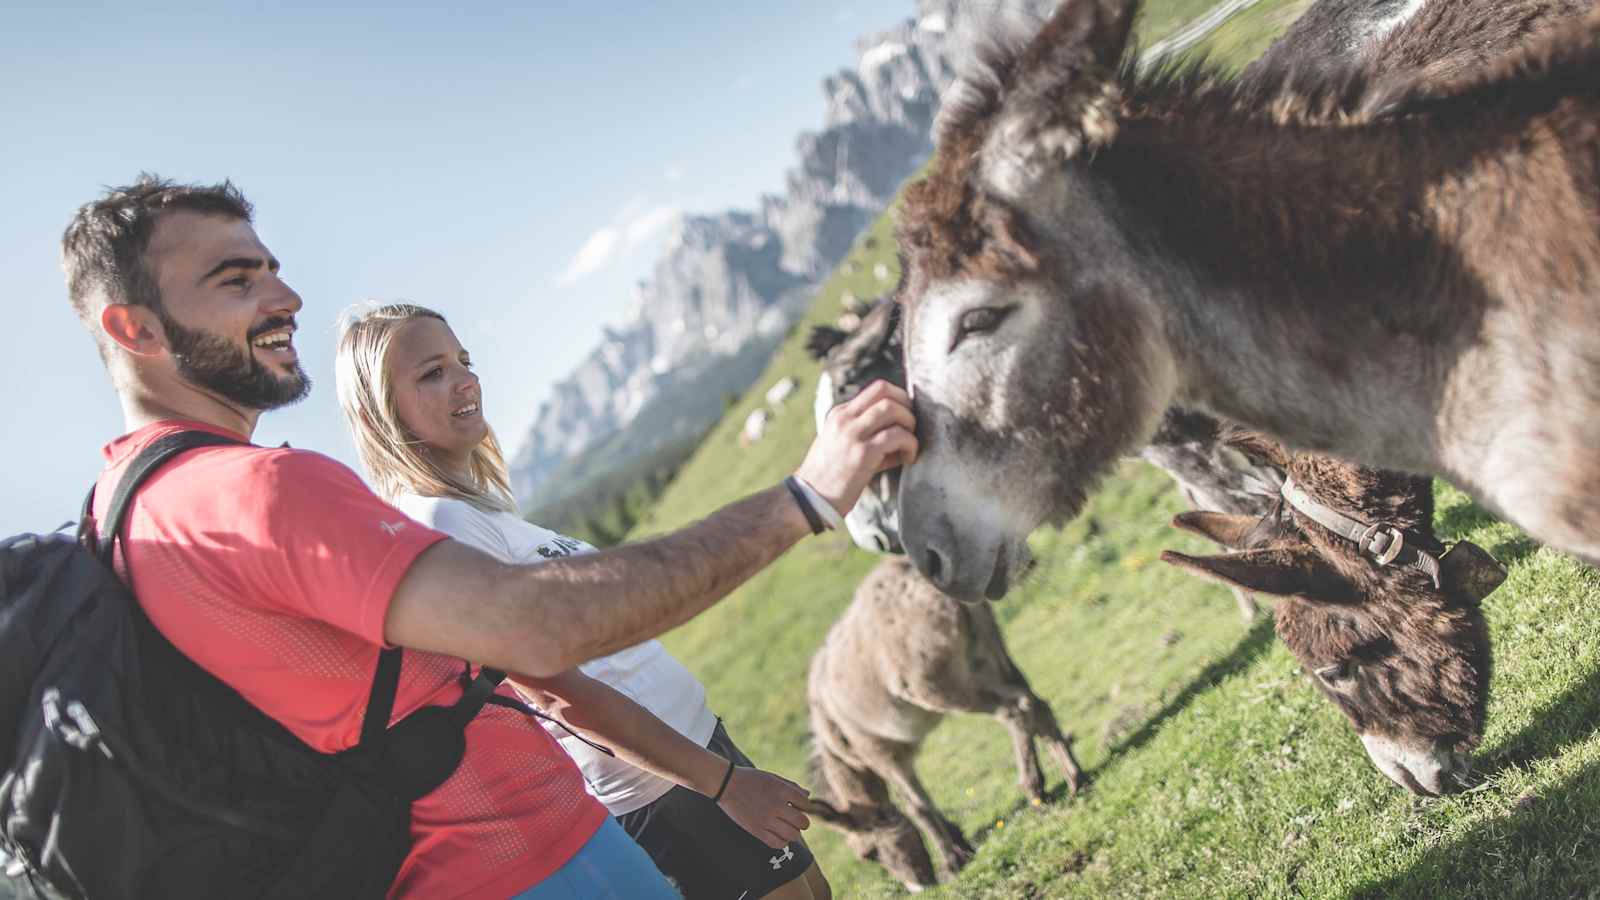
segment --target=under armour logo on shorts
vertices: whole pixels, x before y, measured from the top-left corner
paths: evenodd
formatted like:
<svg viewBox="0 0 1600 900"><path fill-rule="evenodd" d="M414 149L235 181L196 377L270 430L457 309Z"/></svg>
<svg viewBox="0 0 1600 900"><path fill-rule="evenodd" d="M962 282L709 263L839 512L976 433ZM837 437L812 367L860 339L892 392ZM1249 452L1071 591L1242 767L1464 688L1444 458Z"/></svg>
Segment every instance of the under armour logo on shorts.
<svg viewBox="0 0 1600 900"><path fill-rule="evenodd" d="M772 857L768 860L774 870L780 870L784 863L794 858L794 854L791 848L786 844L781 854Z"/></svg>

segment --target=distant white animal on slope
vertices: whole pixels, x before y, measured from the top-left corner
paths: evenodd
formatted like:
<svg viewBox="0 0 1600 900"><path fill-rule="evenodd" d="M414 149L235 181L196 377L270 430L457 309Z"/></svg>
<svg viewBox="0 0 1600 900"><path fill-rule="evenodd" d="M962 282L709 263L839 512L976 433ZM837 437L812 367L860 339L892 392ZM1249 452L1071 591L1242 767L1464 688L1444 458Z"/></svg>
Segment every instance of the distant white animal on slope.
<svg viewBox="0 0 1600 900"><path fill-rule="evenodd" d="M766 402L769 406L776 407L780 406L792 396L799 386L798 380L792 376L788 376L774 383L767 391L765 395Z"/></svg>
<svg viewBox="0 0 1600 900"><path fill-rule="evenodd" d="M771 415L767 409L763 407L754 410L747 416L740 436L742 445L750 445L762 439L771 420Z"/></svg>

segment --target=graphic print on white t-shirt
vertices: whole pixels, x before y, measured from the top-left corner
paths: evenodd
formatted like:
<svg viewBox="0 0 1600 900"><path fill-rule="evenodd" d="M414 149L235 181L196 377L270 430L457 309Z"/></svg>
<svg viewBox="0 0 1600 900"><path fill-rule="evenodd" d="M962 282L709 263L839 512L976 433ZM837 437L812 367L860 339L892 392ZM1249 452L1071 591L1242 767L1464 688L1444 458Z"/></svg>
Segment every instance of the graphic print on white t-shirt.
<svg viewBox="0 0 1600 900"><path fill-rule="evenodd" d="M560 558L576 554L591 552L595 549L585 542L562 535L556 534L552 539L535 547L535 552L547 559Z"/></svg>

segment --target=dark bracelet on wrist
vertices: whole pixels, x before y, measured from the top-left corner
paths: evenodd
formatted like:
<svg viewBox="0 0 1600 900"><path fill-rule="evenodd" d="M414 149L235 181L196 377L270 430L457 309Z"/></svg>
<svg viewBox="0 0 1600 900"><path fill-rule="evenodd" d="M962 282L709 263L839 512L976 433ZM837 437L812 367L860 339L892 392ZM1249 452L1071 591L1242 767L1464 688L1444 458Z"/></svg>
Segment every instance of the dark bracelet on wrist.
<svg viewBox="0 0 1600 900"><path fill-rule="evenodd" d="M826 526L818 511L814 508L794 476L790 475L784 479L783 483L804 515L813 535L820 535L826 530Z"/></svg>
<svg viewBox="0 0 1600 900"><path fill-rule="evenodd" d="M733 761L729 760L728 768L716 793L711 799L715 803L719 802L731 780L735 765Z"/></svg>

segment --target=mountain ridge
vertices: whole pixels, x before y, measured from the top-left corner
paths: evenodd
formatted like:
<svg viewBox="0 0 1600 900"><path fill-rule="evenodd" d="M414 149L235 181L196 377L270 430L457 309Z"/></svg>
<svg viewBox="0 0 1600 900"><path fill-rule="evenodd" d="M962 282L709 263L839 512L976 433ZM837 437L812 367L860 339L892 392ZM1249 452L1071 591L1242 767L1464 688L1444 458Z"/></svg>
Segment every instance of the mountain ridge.
<svg viewBox="0 0 1600 900"><path fill-rule="evenodd" d="M582 489L583 482L556 479L579 456L605 442L614 452L620 435L647 409L683 408L683 419L669 428L627 435L627 453L611 453L619 466L714 423L720 406L686 393L714 382L721 393L742 393L762 369L748 364L752 350L770 352L805 309L816 288L849 251L856 237L887 207L900 186L933 153L932 131L942 92L952 82L976 21L1006 14L1042 17L1052 4L1038 0L1009 0L975 11L955 0L917 0L912 17L856 40L857 66L824 77L825 116L822 129L796 136L797 164L787 172L783 193L760 196L755 209L681 216L670 230L650 278L638 284L624 324L604 328L599 344L570 375L554 384L510 464L513 489L527 507L551 505ZM746 363L719 377L707 372L732 360Z"/></svg>

